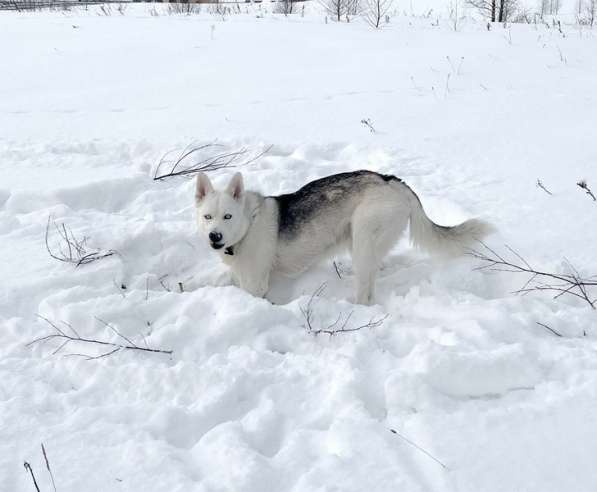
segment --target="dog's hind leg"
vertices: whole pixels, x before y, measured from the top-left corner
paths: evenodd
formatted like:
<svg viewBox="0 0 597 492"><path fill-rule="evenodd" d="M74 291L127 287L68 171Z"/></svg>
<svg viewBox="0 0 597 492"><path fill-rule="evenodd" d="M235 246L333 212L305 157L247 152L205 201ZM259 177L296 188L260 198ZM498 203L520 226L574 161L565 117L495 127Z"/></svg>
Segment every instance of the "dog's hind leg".
<svg viewBox="0 0 597 492"><path fill-rule="evenodd" d="M384 201L366 203L356 209L351 222L352 232L352 253L353 269L355 273L355 301L360 304L372 304L375 291L375 281L381 262L405 230L408 222L408 216L406 212Z"/></svg>
<svg viewBox="0 0 597 492"><path fill-rule="evenodd" d="M377 267L372 263L375 260L371 245L358 239L353 241L353 251L352 256L353 264L353 268L355 276L355 302L359 304L370 304L373 296L375 278Z"/></svg>

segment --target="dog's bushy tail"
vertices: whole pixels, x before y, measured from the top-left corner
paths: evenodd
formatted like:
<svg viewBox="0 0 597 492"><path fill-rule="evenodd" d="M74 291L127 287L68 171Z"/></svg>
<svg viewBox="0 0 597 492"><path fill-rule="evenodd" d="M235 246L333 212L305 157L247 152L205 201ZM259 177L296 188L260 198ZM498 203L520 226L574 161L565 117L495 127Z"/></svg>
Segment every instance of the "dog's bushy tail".
<svg viewBox="0 0 597 492"><path fill-rule="evenodd" d="M409 188L413 198L411 202L410 229L411 240L414 246L434 255L445 256L457 256L464 253L495 230L490 224L478 219L470 219L458 225L452 226L442 226L435 223L427 216L417 195Z"/></svg>

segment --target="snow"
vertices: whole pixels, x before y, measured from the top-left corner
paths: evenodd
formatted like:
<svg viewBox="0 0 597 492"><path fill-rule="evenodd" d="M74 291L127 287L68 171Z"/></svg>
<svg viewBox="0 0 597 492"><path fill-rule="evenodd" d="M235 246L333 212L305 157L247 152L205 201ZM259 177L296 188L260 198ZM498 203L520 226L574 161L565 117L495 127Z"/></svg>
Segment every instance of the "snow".
<svg viewBox="0 0 597 492"><path fill-rule="evenodd" d="M264 11L223 17L208 14L188 16L150 15L150 5L131 5L123 15L101 16L95 11L0 13L0 84L0 271L3 281L0 293L0 482L6 491L34 490L22 462L30 461L42 490L52 490L39 444L44 442L58 491L363 491L593 491L597 486L597 356L594 310L574 298L511 294L526 280L513 275L478 272L471 257L441 263L399 244L386 260L378 282L378 305L353 306L350 261L339 257L340 279L328 261L296 280L275 277L270 302L254 298L227 283L227 273L195 230L192 180L152 181L156 164L167 151L217 139L228 149L272 150L244 170L247 187L269 194L288 192L319 176L363 167L400 176L418 192L430 216L446 225L479 215L498 227L488 243L502 251L505 243L545 270L563 271L565 257L587 275L596 273L597 207L575 184L580 178L597 188L597 82L597 31L565 24L563 35L542 25L487 28L466 17L454 32L450 21L398 15L379 32L358 21L328 25L313 5L305 16L284 17ZM102 319L139 344L173 351L172 356L126 351L97 360L51 355L58 343L25 345L52 330L38 315L69 323L83 336L119 341ZM50 259L43 242L49 214L95 247L120 253L79 268ZM380 327L332 336L308 334L301 310L324 281L326 290L312 303L315 326L324 327L351 313L350 327L389 315ZM212 175L216 185L224 186L230 174L220 170ZM62 353L101 353L74 344ZM536 323L545 323L565 336L557 337ZM554 195L536 188L538 178ZM370 118L375 134L360 123Z"/></svg>

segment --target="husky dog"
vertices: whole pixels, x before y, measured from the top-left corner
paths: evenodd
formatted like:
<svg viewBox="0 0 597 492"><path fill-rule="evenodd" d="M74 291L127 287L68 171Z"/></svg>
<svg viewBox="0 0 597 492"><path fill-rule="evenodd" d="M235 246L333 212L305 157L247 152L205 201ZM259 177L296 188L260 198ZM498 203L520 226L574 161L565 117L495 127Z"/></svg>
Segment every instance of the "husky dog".
<svg viewBox="0 0 597 492"><path fill-rule="evenodd" d="M365 170L336 174L310 182L296 192L277 196L265 196L244 189L242 174L236 172L224 191L215 191L207 175L199 173L196 184L196 200L199 228L203 231L211 246L229 267L241 288L256 296L263 297L268 292L270 275L274 271L289 275L299 275L324 257L330 255L339 247L346 247L351 253L355 278L355 302L368 305L373 300L376 275L382 260L410 224L410 236L414 245L431 253L454 254L461 252L476 239L482 239L492 228L481 220L473 219L452 227L437 225L428 218L417 195L399 178Z"/></svg>

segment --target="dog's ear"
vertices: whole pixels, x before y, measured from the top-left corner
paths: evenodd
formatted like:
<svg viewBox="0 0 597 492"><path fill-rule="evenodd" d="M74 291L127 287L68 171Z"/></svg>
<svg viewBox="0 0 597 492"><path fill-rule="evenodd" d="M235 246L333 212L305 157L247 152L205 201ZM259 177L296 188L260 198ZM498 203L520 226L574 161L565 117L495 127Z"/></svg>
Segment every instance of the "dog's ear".
<svg viewBox="0 0 597 492"><path fill-rule="evenodd" d="M197 174L196 189L196 193L195 197L197 202L199 202L209 193L213 192L213 187L209 178L205 173L201 172Z"/></svg>
<svg viewBox="0 0 597 492"><path fill-rule="evenodd" d="M230 182L227 188L227 192L235 199L237 200L241 198L244 191L243 178L241 173L237 172L233 177Z"/></svg>

